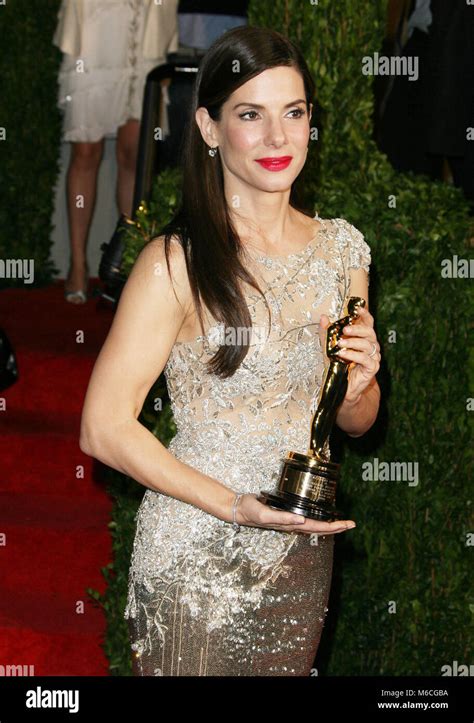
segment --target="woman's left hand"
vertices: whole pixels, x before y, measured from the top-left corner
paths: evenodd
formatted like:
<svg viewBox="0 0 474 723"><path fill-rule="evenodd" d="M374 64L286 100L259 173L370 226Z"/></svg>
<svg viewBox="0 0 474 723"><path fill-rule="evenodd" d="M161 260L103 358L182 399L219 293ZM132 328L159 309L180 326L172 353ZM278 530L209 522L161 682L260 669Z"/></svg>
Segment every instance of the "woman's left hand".
<svg viewBox="0 0 474 723"><path fill-rule="evenodd" d="M339 341L338 345L341 350L337 352L337 356L346 361L350 362L347 391L344 399L350 401L357 401L362 392L367 388L380 368L380 347L374 329L374 318L366 308L362 307L358 309L359 317L354 323L343 327L343 335ZM331 324L327 315L322 314L320 320L320 329L324 340L326 336L326 329ZM322 341L322 348L325 349L325 342Z"/></svg>

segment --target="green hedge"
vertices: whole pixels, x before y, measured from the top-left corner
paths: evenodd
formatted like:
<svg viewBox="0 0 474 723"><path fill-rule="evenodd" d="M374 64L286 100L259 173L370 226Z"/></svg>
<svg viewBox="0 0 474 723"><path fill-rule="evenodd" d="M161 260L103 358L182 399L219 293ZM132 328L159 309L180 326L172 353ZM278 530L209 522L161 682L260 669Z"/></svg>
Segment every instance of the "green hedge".
<svg viewBox="0 0 474 723"><path fill-rule="evenodd" d="M0 126L6 130L6 140L0 142L0 185L2 196L0 211L0 259L34 259L35 276L34 285L49 282L56 270L50 258L54 186L58 175L61 134L61 115L57 106L57 82L61 53L52 43L60 0L41 0L41 3L28 0L13 0L0 7L0 21L2 33L2 51L0 55L0 74L2 85L2 109L0 115ZM23 280L1 279L1 286L23 286Z"/></svg>
<svg viewBox="0 0 474 723"><path fill-rule="evenodd" d="M321 131L309 154L305 185L306 201L324 217L345 217L363 232L372 250L370 301L384 360L378 376L383 395L379 419L364 437L352 440L336 432L335 443L344 461L338 503L359 525L349 536L338 536L330 608L317 661L320 675L441 675L443 665L471 662L467 631L472 624L473 602L470 589L468 532L473 528L468 485L472 475L471 430L466 402L470 394L468 335L473 306L469 280L441 278L442 259L469 256L469 209L459 190L422 176L396 173L372 141L373 113L372 79L361 73L361 58L381 49L385 24L386 0L361 5L357 0L320 0L318 4L276 1L251 3L249 23L279 29L299 44L313 71L322 115L311 120ZM133 533L132 514L144 490L116 473L110 489L116 498L113 524L115 564L105 596L99 599L109 613L108 652L114 674L130 674L127 632L121 616ZM141 228L130 234L125 264L128 269L149 235L152 218L164 225L177 198L177 177L168 171L158 179L160 191L149 214L140 217ZM418 462L420 482L416 487L403 482L366 482L362 476L362 464L375 458L381 462ZM165 412L158 416L160 439L172 437Z"/></svg>

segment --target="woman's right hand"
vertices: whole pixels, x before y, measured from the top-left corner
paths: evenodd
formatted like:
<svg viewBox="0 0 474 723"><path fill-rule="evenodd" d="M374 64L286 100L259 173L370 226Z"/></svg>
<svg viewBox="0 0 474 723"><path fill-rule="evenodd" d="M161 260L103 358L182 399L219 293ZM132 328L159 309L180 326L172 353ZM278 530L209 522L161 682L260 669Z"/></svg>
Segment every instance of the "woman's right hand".
<svg viewBox="0 0 474 723"><path fill-rule="evenodd" d="M256 494L246 493L241 496L236 507L236 523L245 526L260 527L290 532L295 531L308 534L317 534L326 535L339 533L356 526L353 520L340 520L329 522L314 520L296 514L275 509L259 501Z"/></svg>

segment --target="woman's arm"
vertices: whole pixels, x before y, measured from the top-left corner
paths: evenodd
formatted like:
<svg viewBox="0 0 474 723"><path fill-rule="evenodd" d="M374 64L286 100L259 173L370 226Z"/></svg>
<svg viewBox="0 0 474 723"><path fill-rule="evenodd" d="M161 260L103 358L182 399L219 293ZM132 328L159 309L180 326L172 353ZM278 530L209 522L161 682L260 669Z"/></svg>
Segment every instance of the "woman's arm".
<svg viewBox="0 0 474 723"><path fill-rule="evenodd" d="M176 291L175 295L165 260L163 241L161 237L148 244L140 253L122 292L110 331L96 361L86 394L81 421L80 447L83 452L128 475L145 486L190 503L227 522L232 521L231 513L235 492L223 484L180 461L149 431L137 420L147 393L163 369L175 340L186 317L191 298L183 251L179 244L172 243L170 249L170 263Z"/></svg>
<svg viewBox="0 0 474 723"><path fill-rule="evenodd" d="M333 522L310 520L293 513L274 509L259 501L256 494L248 493L237 499L235 491L209 476L180 461L149 431L137 420L146 396L155 380L162 372L178 334L192 307L192 296L186 269L184 253L178 244L171 247L170 263L176 290L175 296L165 259L161 237L146 245L140 254L125 285L108 335L95 364L86 394L81 423L80 447L83 452L128 475L144 486L191 504L226 522L232 522L232 508L236 500L236 523L290 532L298 530L304 533L337 534L353 526L351 521L337 520Z"/></svg>

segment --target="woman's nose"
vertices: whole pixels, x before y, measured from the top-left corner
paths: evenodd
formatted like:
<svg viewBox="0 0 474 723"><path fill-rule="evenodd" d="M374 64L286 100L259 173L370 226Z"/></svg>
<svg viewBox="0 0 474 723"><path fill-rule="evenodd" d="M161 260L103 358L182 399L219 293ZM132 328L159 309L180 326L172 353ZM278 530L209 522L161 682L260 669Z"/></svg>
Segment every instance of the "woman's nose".
<svg viewBox="0 0 474 723"><path fill-rule="evenodd" d="M281 120L277 119L269 120L265 135L265 141L270 144L279 145L283 145L286 141L286 136Z"/></svg>

